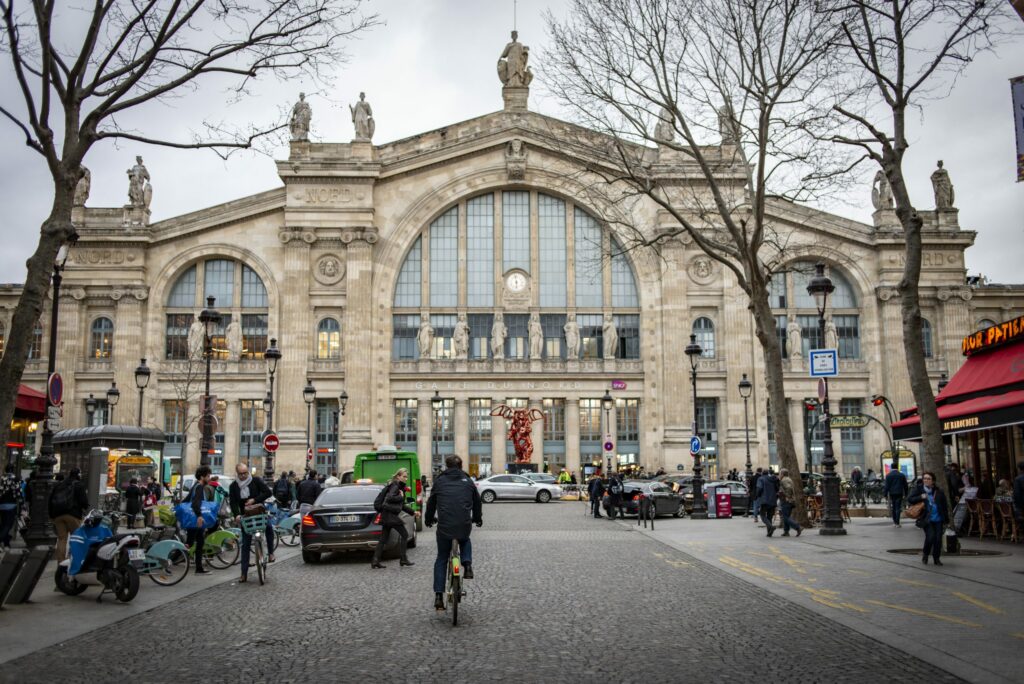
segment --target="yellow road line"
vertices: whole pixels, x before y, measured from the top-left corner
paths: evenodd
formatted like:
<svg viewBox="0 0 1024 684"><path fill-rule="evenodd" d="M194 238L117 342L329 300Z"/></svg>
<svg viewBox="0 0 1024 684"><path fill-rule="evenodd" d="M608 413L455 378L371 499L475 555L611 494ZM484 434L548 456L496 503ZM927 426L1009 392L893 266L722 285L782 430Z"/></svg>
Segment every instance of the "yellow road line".
<svg viewBox="0 0 1024 684"><path fill-rule="evenodd" d="M847 568L847 570L851 573L862 575L870 575L871 573L861 570L857 569Z"/></svg>
<svg viewBox="0 0 1024 684"><path fill-rule="evenodd" d="M951 592L952 595L994 614L1000 615L1005 614L1003 610L999 608L986 603L980 600L960 592Z"/></svg>
<svg viewBox="0 0 1024 684"><path fill-rule="evenodd" d="M938 585L922 581L912 580L900 578L895 578L895 581L905 584L922 587L929 588L942 588Z"/></svg>
<svg viewBox="0 0 1024 684"><path fill-rule="evenodd" d="M970 627L980 628L982 625L975 623L930 612L904 606L897 605L869 599L866 603L880 606L903 612L931 618L952 623Z"/></svg>
<svg viewBox="0 0 1024 684"><path fill-rule="evenodd" d="M807 585L812 580L804 579L797 581L775 575L768 571L727 556L719 557L720 562L744 572L771 582L789 587L809 594L813 600L823 605L839 609L846 609L862 613L869 612L854 604L843 602L838 591L817 588Z"/></svg>

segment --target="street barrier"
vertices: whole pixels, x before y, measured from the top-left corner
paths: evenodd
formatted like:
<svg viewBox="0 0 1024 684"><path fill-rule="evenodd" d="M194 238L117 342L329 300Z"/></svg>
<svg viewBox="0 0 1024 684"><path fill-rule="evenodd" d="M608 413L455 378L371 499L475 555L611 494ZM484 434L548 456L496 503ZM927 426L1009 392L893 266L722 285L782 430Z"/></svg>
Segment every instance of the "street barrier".
<svg viewBox="0 0 1024 684"><path fill-rule="evenodd" d="M7 602L13 604L23 603L28 601L46 566L54 551L54 547L48 546L35 546L28 553L25 563L17 575L7 596Z"/></svg>
<svg viewBox="0 0 1024 684"><path fill-rule="evenodd" d="M23 549L9 549L0 562L0 608L5 603L13 585L27 557L27 552Z"/></svg>

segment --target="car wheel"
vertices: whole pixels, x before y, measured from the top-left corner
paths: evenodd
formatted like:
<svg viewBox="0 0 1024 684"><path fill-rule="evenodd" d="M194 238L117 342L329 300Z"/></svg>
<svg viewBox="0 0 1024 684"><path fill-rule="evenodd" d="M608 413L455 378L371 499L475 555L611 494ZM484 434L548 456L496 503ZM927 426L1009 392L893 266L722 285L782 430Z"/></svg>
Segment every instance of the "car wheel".
<svg viewBox="0 0 1024 684"><path fill-rule="evenodd" d="M482 493L481 498L482 502L487 503L493 503L496 499L496 495L492 490L487 490Z"/></svg>
<svg viewBox="0 0 1024 684"><path fill-rule="evenodd" d="M551 499L551 494L548 490L543 490L538 493L537 497L537 501L541 503L548 503Z"/></svg>
<svg viewBox="0 0 1024 684"><path fill-rule="evenodd" d="M305 563L310 564L314 564L319 562L321 558L321 554L318 552L303 550L302 553L302 558Z"/></svg>
<svg viewBox="0 0 1024 684"><path fill-rule="evenodd" d="M677 510L673 513L673 517L679 518L685 516L686 512L685 503L681 501L678 505Z"/></svg>

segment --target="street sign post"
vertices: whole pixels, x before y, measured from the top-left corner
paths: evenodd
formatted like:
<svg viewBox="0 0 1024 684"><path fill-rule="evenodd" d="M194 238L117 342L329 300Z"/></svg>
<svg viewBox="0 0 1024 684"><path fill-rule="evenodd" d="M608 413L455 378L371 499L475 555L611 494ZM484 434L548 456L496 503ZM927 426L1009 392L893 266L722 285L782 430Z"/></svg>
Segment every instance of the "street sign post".
<svg viewBox="0 0 1024 684"><path fill-rule="evenodd" d="M810 377L834 377L839 375L838 370L838 353L836 349L818 349L809 351L810 357L810 361L809 365Z"/></svg>
<svg viewBox="0 0 1024 684"><path fill-rule="evenodd" d="M307 461L308 461L312 460L313 456L313 450L310 446L307 450Z"/></svg>
<svg viewBox="0 0 1024 684"><path fill-rule="evenodd" d="M700 437L696 435L691 437L690 444L690 452L692 456L694 456L700 453L702 446L702 442Z"/></svg>
<svg viewBox="0 0 1024 684"><path fill-rule="evenodd" d="M279 437L274 433L272 432L265 435L263 439L263 448L268 452L272 453L276 452L279 447Z"/></svg>
<svg viewBox="0 0 1024 684"><path fill-rule="evenodd" d="M48 377L47 389L50 405L58 406L62 403L63 387L63 383L62 378L59 373L55 372Z"/></svg>

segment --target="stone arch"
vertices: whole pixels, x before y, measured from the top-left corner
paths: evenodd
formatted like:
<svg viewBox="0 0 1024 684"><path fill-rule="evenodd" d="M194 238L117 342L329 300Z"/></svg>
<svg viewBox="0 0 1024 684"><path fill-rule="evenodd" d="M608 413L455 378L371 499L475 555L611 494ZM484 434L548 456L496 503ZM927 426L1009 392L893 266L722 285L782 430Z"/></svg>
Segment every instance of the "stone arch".
<svg viewBox="0 0 1024 684"><path fill-rule="evenodd" d="M858 308L865 310L873 307L874 297L874 282L862 268L859 262L843 254L840 250L815 246L805 246L791 249L786 253L785 258L772 265L775 271L781 270L796 262L823 262L831 269L838 269L854 289Z"/></svg>

